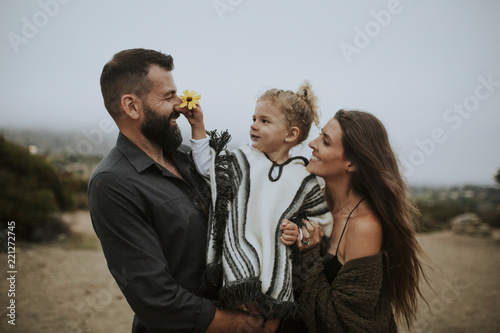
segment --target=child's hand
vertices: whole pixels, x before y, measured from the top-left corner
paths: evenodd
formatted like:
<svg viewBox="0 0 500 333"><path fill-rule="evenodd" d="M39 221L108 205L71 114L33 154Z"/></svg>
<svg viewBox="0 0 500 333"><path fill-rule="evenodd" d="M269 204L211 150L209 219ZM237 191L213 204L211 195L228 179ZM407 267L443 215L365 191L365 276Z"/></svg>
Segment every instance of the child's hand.
<svg viewBox="0 0 500 333"><path fill-rule="evenodd" d="M204 139L206 136L204 123L203 116L203 112L201 106L197 103L196 106L190 110L187 106L180 108L177 104L174 108L174 111L178 112L184 115L188 121L191 126L192 132L192 138L195 140Z"/></svg>
<svg viewBox="0 0 500 333"><path fill-rule="evenodd" d="M284 219L282 222L281 230L282 230L281 240L283 244L289 246L295 243L299 238L300 233L299 232L298 226L294 223L288 220Z"/></svg>
<svg viewBox="0 0 500 333"><path fill-rule="evenodd" d="M200 104L196 104L196 107L190 109L186 106L180 108L179 105L175 105L174 110L184 115L191 125L191 126L196 125L199 123L203 123L203 112L201 107Z"/></svg>

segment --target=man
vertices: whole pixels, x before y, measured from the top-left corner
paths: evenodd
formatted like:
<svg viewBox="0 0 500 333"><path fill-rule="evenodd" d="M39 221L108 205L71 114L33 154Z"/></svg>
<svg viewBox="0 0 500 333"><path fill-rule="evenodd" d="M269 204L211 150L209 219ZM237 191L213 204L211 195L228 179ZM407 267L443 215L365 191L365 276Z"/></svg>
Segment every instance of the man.
<svg viewBox="0 0 500 333"><path fill-rule="evenodd" d="M207 233L207 201L197 187L196 174L184 146L176 121L181 101L171 72L174 68L172 57L153 50L133 49L119 52L104 66L101 76L101 88L105 105L120 131L116 145L95 170L89 182L89 204L93 226L100 240L110 270L135 314L132 332L234 332L239 331L262 332L274 332L278 321L270 321L266 324L263 318L218 309L212 302L200 296L201 277L204 270Z"/></svg>

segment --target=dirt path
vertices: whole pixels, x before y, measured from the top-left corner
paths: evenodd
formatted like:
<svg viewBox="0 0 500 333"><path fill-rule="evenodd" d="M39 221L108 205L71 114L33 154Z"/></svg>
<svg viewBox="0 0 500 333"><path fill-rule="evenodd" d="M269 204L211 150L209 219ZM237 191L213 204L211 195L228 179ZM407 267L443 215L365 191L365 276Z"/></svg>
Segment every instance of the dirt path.
<svg viewBox="0 0 500 333"><path fill-rule="evenodd" d="M45 333L130 332L133 314L108 270L105 260L91 225L88 212L77 212L70 214L66 214L64 218L75 232L79 233L76 238L51 245L36 245L21 243L17 245L16 310L16 327L7 324L5 309L2 303L0 332ZM5 279L1 279L0 286L3 302L6 286Z"/></svg>
<svg viewBox="0 0 500 333"><path fill-rule="evenodd" d="M500 318L498 314L500 307L500 243L495 233L494 240L454 235L449 231L445 231L419 236L419 242L432 261L426 271L432 289L427 285L423 284L423 293L430 306L420 301L418 320L412 332L456 332L500 332Z"/></svg>
<svg viewBox="0 0 500 333"><path fill-rule="evenodd" d="M73 230L78 233L76 237L51 245L17 244L16 309L16 327L7 324L6 303L8 286L5 277L0 280L1 301L0 312L0 332L46 333L115 332L130 332L133 314L107 269L105 261L90 223L88 212L77 212L63 216ZM434 292L425 284L423 290L431 308L420 301L418 320L412 332L500 332L500 320L498 313L500 306L500 241L452 235L449 231L419 236L419 241L433 262L431 266L433 270L426 268ZM4 262L1 271L6 272Z"/></svg>

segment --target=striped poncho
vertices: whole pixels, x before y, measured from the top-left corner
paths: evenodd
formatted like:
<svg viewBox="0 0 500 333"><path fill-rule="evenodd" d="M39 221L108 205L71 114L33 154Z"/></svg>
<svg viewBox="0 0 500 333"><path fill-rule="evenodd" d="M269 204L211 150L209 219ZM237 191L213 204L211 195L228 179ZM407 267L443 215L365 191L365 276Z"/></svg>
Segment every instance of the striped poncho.
<svg viewBox="0 0 500 333"><path fill-rule="evenodd" d="M303 217L319 224L326 235L330 235L333 221L319 185L315 176L306 171L307 160L302 157L292 158L280 166L276 176L272 176L273 164L265 154L248 146L232 152L226 151L214 158L210 174L213 206L210 213L209 237L207 253L207 267L203 279L203 288L226 308L236 308L242 304L253 302L267 318L286 318L300 316L301 309L293 300L291 248L284 245L280 239L282 232L280 228L283 219L289 219L300 225Z"/></svg>

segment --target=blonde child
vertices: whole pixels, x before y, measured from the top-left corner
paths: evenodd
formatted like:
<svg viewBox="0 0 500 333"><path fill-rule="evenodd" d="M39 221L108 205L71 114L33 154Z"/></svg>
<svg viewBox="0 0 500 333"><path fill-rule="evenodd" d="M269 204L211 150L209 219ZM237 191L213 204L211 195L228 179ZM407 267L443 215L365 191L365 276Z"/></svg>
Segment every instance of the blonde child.
<svg viewBox="0 0 500 333"><path fill-rule="evenodd" d="M258 98L250 131L251 144L231 152L227 150L222 151L222 144L213 137L211 141L206 137L202 111L199 105L191 110L185 108L181 111L189 121L192 131L192 154L198 173L209 176L212 194L212 206L209 221L209 243L207 251L207 268L203 279L205 289L212 292L213 297L219 299L221 307L247 309L247 305L255 306L266 318L283 318L298 317L301 308L294 302L292 280L292 247L284 246L294 243L297 236L294 232L303 229L291 228L282 234L282 222L285 218L302 226L302 219L307 218L310 222L319 224L326 235L330 235L332 228L332 218L316 178L305 170L309 160L299 156L290 157L290 149L307 139L312 123L318 124L319 119L316 98L306 80L296 92L271 89ZM305 233L303 243L310 242Z"/></svg>

